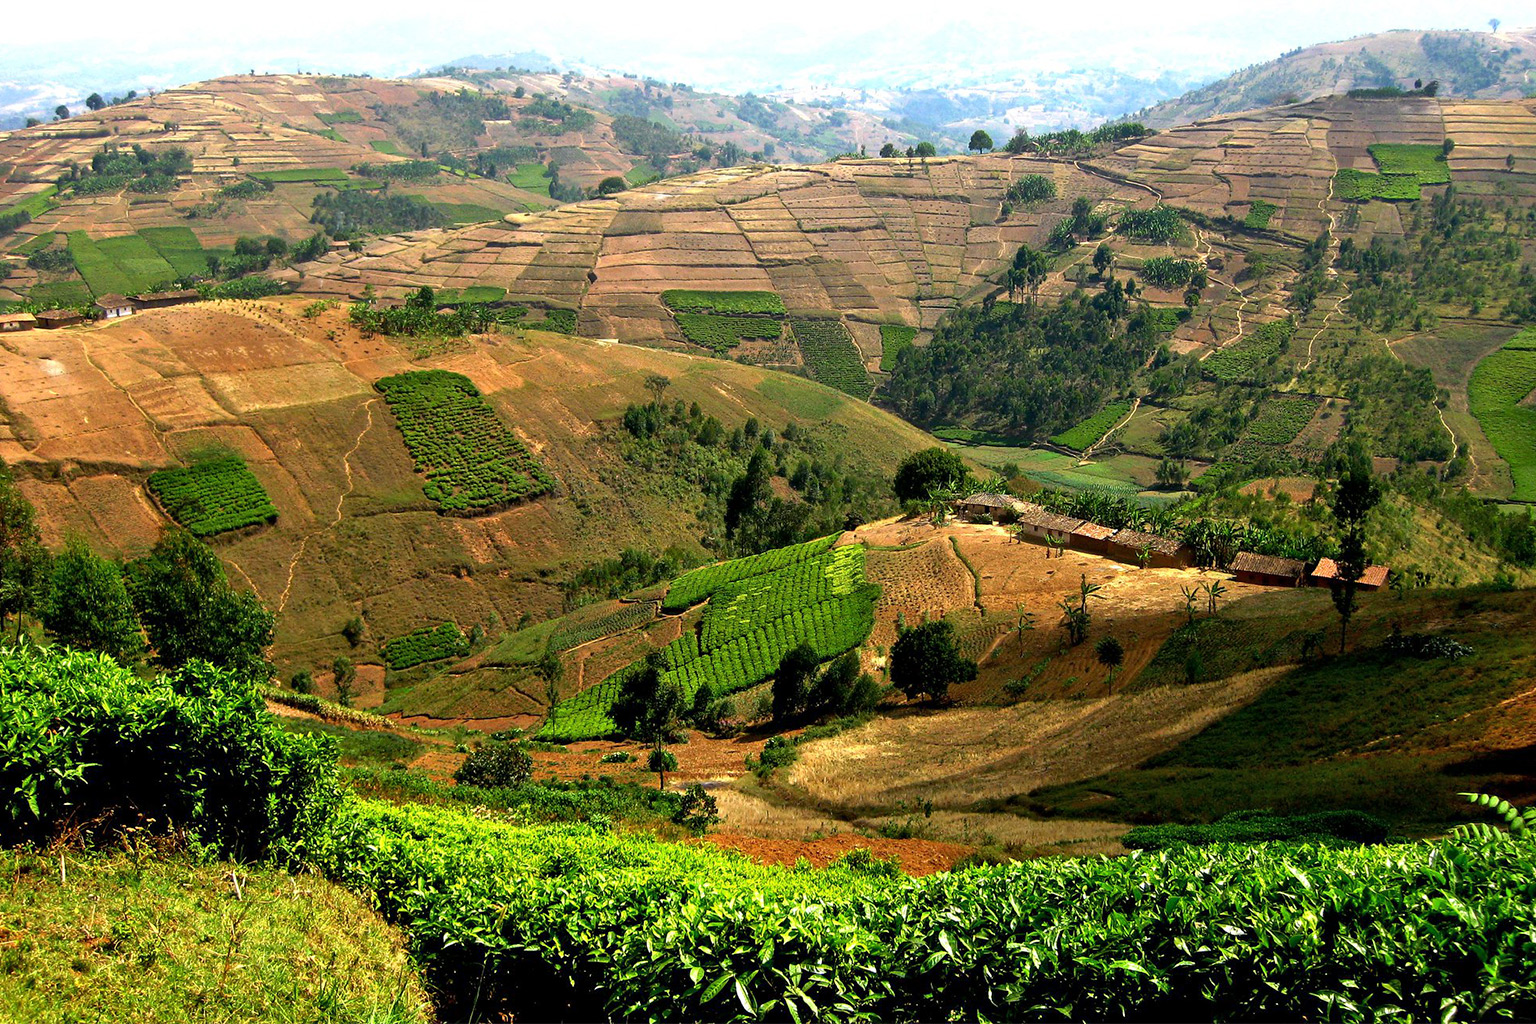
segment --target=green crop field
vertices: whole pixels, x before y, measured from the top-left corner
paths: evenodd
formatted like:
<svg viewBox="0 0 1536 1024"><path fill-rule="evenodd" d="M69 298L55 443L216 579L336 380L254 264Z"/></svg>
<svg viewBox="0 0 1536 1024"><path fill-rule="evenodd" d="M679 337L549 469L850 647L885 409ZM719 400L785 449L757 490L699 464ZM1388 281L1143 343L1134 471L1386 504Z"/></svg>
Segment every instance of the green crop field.
<svg viewBox="0 0 1536 1024"><path fill-rule="evenodd" d="M407 446L420 471L427 475L423 493L447 512L486 512L549 492L556 483L521 442L502 422L466 376L442 370L411 371L382 379L375 384L394 411Z"/></svg>
<svg viewBox="0 0 1536 1024"><path fill-rule="evenodd" d="M455 623L447 622L434 627L421 627L405 635L386 642L381 648L387 665L392 669L401 670L423 663L453 657L461 657L469 653L469 645L463 633Z"/></svg>
<svg viewBox="0 0 1536 1024"><path fill-rule="evenodd" d="M96 242L100 251L114 262L133 285L130 293L147 291L172 282L179 276L175 268L142 236L135 234L101 239Z"/></svg>
<svg viewBox="0 0 1536 1024"><path fill-rule="evenodd" d="M1226 383L1260 381L1265 368L1273 363L1289 346L1295 332L1295 323L1288 318L1269 322L1254 327L1245 338L1214 353L1201 363L1201 371L1208 376Z"/></svg>
<svg viewBox="0 0 1536 1024"><path fill-rule="evenodd" d="M403 156L409 156L394 140L384 139L386 140L373 140L369 142L370 146L374 151L390 155Z"/></svg>
<svg viewBox="0 0 1536 1024"><path fill-rule="evenodd" d="M38 235L15 247L12 252L22 255L27 255L49 247L53 244L57 237L54 232L50 231Z"/></svg>
<svg viewBox="0 0 1536 1024"><path fill-rule="evenodd" d="M882 351L880 370L888 372L893 370L901 351L911 346L916 336L916 328L904 325L882 324L880 328Z"/></svg>
<svg viewBox="0 0 1536 1024"><path fill-rule="evenodd" d="M349 180L346 171L338 168L290 168L281 170L253 172L250 177L271 183L335 183Z"/></svg>
<svg viewBox="0 0 1536 1024"><path fill-rule="evenodd" d="M337 124L351 124L360 123L364 120L359 112L350 110L327 114L317 114L317 119L328 126L333 126Z"/></svg>
<svg viewBox="0 0 1536 1024"><path fill-rule="evenodd" d="M1314 397L1298 395L1270 395L1263 403L1256 418L1247 425L1238 439L1223 455L1223 461L1248 465L1290 443L1312 419L1323 401Z"/></svg>
<svg viewBox="0 0 1536 1024"><path fill-rule="evenodd" d="M1514 484L1513 498L1522 501L1536 501L1536 408L1520 404L1536 390L1536 329L1528 328L1499 350L1484 358L1473 371L1468 388L1469 408L1496 451L1509 465Z"/></svg>
<svg viewBox="0 0 1536 1024"><path fill-rule="evenodd" d="M958 426L939 426L930 431L933 436L941 440L968 445L982 445L1008 447L1024 447L1026 442L1010 438L993 432Z"/></svg>
<svg viewBox="0 0 1536 1024"><path fill-rule="evenodd" d="M1439 145L1378 143L1368 147L1370 153L1384 175L1414 174L1421 185L1444 184L1451 181L1449 166Z"/></svg>
<svg viewBox="0 0 1536 1024"><path fill-rule="evenodd" d="M783 325L781 320L764 316L724 316L712 314L676 313L675 318L685 337L690 341L718 352L723 352L748 339L777 339L782 335Z"/></svg>
<svg viewBox="0 0 1536 1024"><path fill-rule="evenodd" d="M441 289L436 294L437 303L448 305L455 305L465 303L489 303L498 302L506 297L506 288L494 286L473 285L462 289Z"/></svg>
<svg viewBox="0 0 1536 1024"><path fill-rule="evenodd" d="M636 187L650 183L660 179L661 175L649 163L641 162L624 175L624 179L630 187Z"/></svg>
<svg viewBox="0 0 1536 1024"><path fill-rule="evenodd" d="M1051 438L1052 442L1075 451L1081 451L1098 441L1108 429L1118 422L1130 411L1131 402L1115 402L1105 407L1090 417L1071 428Z"/></svg>
<svg viewBox="0 0 1536 1024"><path fill-rule="evenodd" d="M56 205L53 198L58 192L58 186L50 185L18 202L0 209L0 217L25 211L29 218L34 219L45 213Z"/></svg>
<svg viewBox="0 0 1536 1024"><path fill-rule="evenodd" d="M192 231L185 226L143 228L138 232L176 272L179 277L192 277L206 275L208 271L207 259L209 254Z"/></svg>
<svg viewBox="0 0 1536 1024"><path fill-rule="evenodd" d="M861 399L868 399L872 390L872 383L856 348L842 323L837 320L797 320L791 320L791 327L805 362L815 380Z"/></svg>
<svg viewBox="0 0 1536 1024"><path fill-rule="evenodd" d="M550 181L549 170L546 165L539 163L518 164L516 169L506 177L508 182L518 188L549 197Z"/></svg>
<svg viewBox="0 0 1536 1024"><path fill-rule="evenodd" d="M802 643L809 643L824 660L862 644L872 630L878 587L865 583L863 545L831 546L836 537L827 538L695 570L673 582L663 606L678 611L708 598L699 630L687 632L661 650L666 667L662 678L677 685L688 699L704 684L719 696L737 692L771 677L786 652ZM538 736L547 740L570 741L607 735L615 728L608 713L627 673L638 670L639 661L553 709Z"/></svg>
<svg viewBox="0 0 1536 1024"><path fill-rule="evenodd" d="M551 635L548 642L548 649L554 651L565 651L590 642L643 626L655 619L660 605L655 601L645 601L623 606L611 613L598 619L564 628Z"/></svg>
<svg viewBox="0 0 1536 1024"><path fill-rule="evenodd" d="M147 485L171 518L197 536L202 537L257 524L274 522L279 514L261 485L238 455L228 455L198 461L189 466L158 471L148 478Z"/></svg>
<svg viewBox="0 0 1536 1024"><path fill-rule="evenodd" d="M1243 222L1244 227L1261 230L1267 228L1272 217L1280 208L1274 204L1261 200L1253 200Z"/></svg>
<svg viewBox="0 0 1536 1024"><path fill-rule="evenodd" d="M1405 174L1383 175L1346 168L1338 171L1334 179L1334 198L1349 201L1366 201L1377 199L1392 201L1415 200L1420 199L1420 183L1417 174Z"/></svg>
<svg viewBox="0 0 1536 1024"><path fill-rule="evenodd" d="M71 231L68 237L68 247L78 272L95 295L104 295L114 293L126 295L138 290L135 282L85 231Z"/></svg>
<svg viewBox="0 0 1536 1024"><path fill-rule="evenodd" d="M87 305L92 301L92 294L88 286L83 281L71 279L66 281L36 284L28 291L28 300L42 308L57 308Z"/></svg>
<svg viewBox="0 0 1536 1024"><path fill-rule="evenodd" d="M775 292L755 291L702 291L675 289L662 292L662 302L675 312L696 313L743 314L768 314L785 315L786 311L781 298Z"/></svg>
<svg viewBox="0 0 1536 1024"><path fill-rule="evenodd" d="M505 217L506 211L500 210L480 204L434 202L430 204L439 210L455 225L462 225L500 221Z"/></svg>

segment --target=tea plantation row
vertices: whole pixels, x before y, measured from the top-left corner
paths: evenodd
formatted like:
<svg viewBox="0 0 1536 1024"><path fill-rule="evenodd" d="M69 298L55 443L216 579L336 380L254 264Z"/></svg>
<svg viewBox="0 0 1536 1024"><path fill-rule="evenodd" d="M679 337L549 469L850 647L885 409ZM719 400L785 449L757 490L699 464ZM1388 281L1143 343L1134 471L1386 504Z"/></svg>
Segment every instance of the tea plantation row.
<svg viewBox="0 0 1536 1024"><path fill-rule="evenodd" d="M375 385L392 408L418 470L427 474L423 493L447 512L487 512L552 491L556 481L501 421L468 377L445 370L412 371L381 379Z"/></svg>
<svg viewBox="0 0 1536 1024"><path fill-rule="evenodd" d="M909 880L853 864L822 871L758 866L735 854L581 826L515 828L444 809L358 802L345 809L322 861L329 874L376 899L383 913L406 929L445 1015L515 1013L520 1019L873 1020L1384 1020L1533 1019L1536 1007L1536 844L1504 838L1361 848L1298 844L1189 846L1116 858L1051 858Z"/></svg>
<svg viewBox="0 0 1536 1024"><path fill-rule="evenodd" d="M197 536L202 537L257 524L274 522L278 514L263 487L237 454L202 460L186 467L174 467L156 472L148 478L147 485L170 517Z"/></svg>

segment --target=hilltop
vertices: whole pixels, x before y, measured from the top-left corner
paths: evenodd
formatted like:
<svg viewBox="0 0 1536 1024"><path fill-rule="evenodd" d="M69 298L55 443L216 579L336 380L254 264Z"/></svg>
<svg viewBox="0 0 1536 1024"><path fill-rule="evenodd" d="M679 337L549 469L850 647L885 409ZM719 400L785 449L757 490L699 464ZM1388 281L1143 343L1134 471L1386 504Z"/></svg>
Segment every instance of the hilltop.
<svg viewBox="0 0 1536 1024"><path fill-rule="evenodd" d="M1292 51L1272 61L1250 67L1129 115L1151 126L1163 128L1245 110L1302 102L1357 89L1412 88L1416 82L1439 81L1441 94L1463 99L1515 99L1532 95L1531 71L1536 67L1536 28L1489 32L1399 30L1315 45Z"/></svg>

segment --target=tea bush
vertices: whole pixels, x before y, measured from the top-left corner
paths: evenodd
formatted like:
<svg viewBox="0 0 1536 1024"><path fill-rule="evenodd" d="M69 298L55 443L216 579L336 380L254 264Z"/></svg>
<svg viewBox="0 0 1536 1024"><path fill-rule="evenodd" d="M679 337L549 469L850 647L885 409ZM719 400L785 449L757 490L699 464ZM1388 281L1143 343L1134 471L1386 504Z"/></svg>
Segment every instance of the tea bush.
<svg viewBox="0 0 1536 1024"><path fill-rule="evenodd" d="M143 680L105 656L52 648L17 647L0 652L0 842L46 841L75 827L106 837L116 826L145 826L161 832L182 827L223 856L245 859L301 854L311 843L337 800L335 750L329 739L288 735L276 726L256 688L203 662L193 662L176 672Z"/></svg>

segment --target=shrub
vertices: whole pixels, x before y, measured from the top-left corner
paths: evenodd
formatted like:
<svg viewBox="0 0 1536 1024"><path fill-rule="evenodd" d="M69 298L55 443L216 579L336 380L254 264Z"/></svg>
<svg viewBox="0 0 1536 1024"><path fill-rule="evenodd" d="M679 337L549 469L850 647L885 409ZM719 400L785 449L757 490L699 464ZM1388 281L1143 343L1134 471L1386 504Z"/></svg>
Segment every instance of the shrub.
<svg viewBox="0 0 1536 1024"><path fill-rule="evenodd" d="M176 672L142 680L105 656L59 649L0 649L0 733L7 749L0 766L0 842L46 841L79 826L92 838L109 838L119 827L144 826L160 833L182 828L222 856L244 859L300 855L313 844L338 798L336 754L329 739L288 734L275 724L257 690L233 674L196 660Z"/></svg>
<svg viewBox="0 0 1536 1024"><path fill-rule="evenodd" d="M531 756L518 745L493 743L485 745L472 752L454 774L454 779L457 784L487 788L497 788L517 786L527 782L531 779L533 765Z"/></svg>
<svg viewBox="0 0 1536 1024"><path fill-rule="evenodd" d="M701 835L720 821L716 799L707 793L702 784L694 782L687 787L672 819L673 823L684 827L696 834Z"/></svg>

